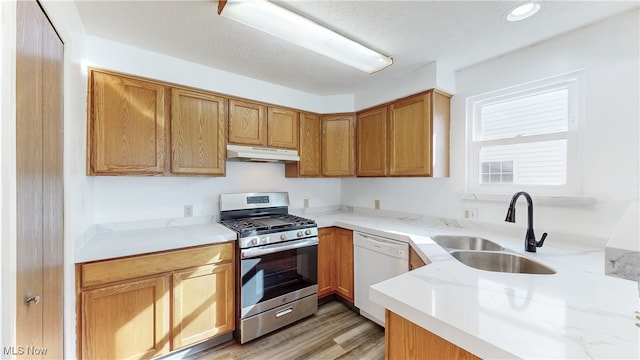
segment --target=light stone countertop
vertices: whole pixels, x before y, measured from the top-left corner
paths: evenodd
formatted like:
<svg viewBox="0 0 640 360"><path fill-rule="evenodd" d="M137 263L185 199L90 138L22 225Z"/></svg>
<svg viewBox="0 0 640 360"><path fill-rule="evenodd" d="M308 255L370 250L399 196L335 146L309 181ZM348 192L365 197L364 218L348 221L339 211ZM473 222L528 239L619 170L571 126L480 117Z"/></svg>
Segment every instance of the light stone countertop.
<svg viewBox="0 0 640 360"><path fill-rule="evenodd" d="M175 221L165 221L155 224L146 223L142 228L137 228L135 223L126 225L122 224L101 225L94 229L85 243L75 254L75 263L80 263L155 252L238 240L237 233L222 225L210 220L206 223L182 223Z"/></svg>
<svg viewBox="0 0 640 360"><path fill-rule="evenodd" d="M441 337L483 358L571 359L640 359L640 328L636 326L635 314L640 308L638 283L604 275L604 249L559 242L551 233L537 253L524 252L524 231L520 239L479 228L462 228L434 218L397 215L377 215L372 211L367 213L336 213L313 216L320 226L337 226L409 242L424 260L431 261L428 265L377 284L370 287L370 296L373 301ZM552 275L513 274L484 271L469 267L459 262L431 240L429 236L437 234L459 234L479 236L493 240L515 252L543 263L557 271Z"/></svg>
<svg viewBox="0 0 640 360"><path fill-rule="evenodd" d="M408 242L429 265L376 284L370 288L370 296L373 301L445 339L483 358L513 358L550 359L555 358L640 359L640 328L636 326L635 314L640 308L638 283L604 275L605 249L561 242L551 234L537 253L524 253L524 232L517 238L483 228L471 226L461 227L455 222L431 217L376 211L345 211L307 212L300 210L296 214L315 219L319 227L336 226ZM177 219L147 222L141 227L137 223L95 226L76 253L77 263L236 240L236 233L219 224L212 218L195 219L190 223ZM478 270L460 263L429 238L436 234L463 234L488 238L518 253L541 262L558 272L552 275L509 274Z"/></svg>

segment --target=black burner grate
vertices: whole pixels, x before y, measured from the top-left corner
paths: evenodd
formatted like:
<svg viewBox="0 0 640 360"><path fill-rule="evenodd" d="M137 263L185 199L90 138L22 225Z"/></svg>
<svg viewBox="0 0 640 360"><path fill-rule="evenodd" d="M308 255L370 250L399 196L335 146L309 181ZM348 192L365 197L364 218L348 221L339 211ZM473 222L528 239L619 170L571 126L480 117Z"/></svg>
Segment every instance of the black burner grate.
<svg viewBox="0 0 640 360"><path fill-rule="evenodd" d="M238 232L243 233L264 231L287 230L295 229L303 227L315 226L315 221L294 215L288 214L277 214L279 215L260 216L221 220L222 224Z"/></svg>

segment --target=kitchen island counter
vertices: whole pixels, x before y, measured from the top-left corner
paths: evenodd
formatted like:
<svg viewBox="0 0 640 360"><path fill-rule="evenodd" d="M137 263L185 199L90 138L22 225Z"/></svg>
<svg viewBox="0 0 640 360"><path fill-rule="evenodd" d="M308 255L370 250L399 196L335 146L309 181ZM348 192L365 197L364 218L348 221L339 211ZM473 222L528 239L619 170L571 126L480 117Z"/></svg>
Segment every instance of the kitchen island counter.
<svg viewBox="0 0 640 360"><path fill-rule="evenodd" d="M524 252L524 231L520 239L479 228L461 227L445 220L420 216L390 215L377 215L373 212L338 212L312 216L321 227L337 226L408 242L429 265L414 270L374 285L370 289L371 300L454 344L483 358L605 358L640 359L640 328L636 326L635 313L640 307L637 283L604 275L604 248L580 245L561 241L550 234L543 247L536 253ZM474 235L490 239L517 253L538 261L554 269L558 273L550 275L517 274L485 271L469 267L457 261L429 237L438 234Z"/></svg>

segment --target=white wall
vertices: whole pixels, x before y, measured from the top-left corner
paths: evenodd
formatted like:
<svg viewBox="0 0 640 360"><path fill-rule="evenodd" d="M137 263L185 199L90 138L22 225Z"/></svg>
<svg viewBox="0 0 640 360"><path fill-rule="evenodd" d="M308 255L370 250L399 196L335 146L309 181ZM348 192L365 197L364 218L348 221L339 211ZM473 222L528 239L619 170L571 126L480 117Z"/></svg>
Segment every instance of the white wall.
<svg viewBox="0 0 640 360"><path fill-rule="evenodd" d="M183 206L194 205L194 216L217 215L219 193L258 191L289 191L292 207L302 208L303 199L309 199L310 207L340 205L340 179L284 179L284 164L274 164L227 162L227 177L94 177L89 180L93 183L93 222L98 223L158 219L183 216ZM83 58L83 76L86 82L86 65L118 71L235 96L321 113L353 111L353 95L318 96L207 67L201 65L92 36L87 36L86 49ZM85 154L84 144L78 144L71 150ZM75 126L85 128L85 118Z"/></svg>
<svg viewBox="0 0 640 360"><path fill-rule="evenodd" d="M177 58L149 51L95 36L87 36L86 43L86 48L83 66L90 66L123 72L154 79L244 98L319 113L353 111L353 94L325 96L319 96L247 77L212 68Z"/></svg>
<svg viewBox="0 0 640 360"><path fill-rule="evenodd" d="M355 97L355 110L361 110L414 94L433 88L437 87L437 66L435 62L432 63L409 72L393 79L384 84L384 86L379 86L375 88L369 88L356 92Z"/></svg>
<svg viewBox="0 0 640 360"><path fill-rule="evenodd" d="M2 286L0 286L0 347L15 345L16 279L16 265L15 261L16 253L16 178L15 99L15 53L16 31L16 2L2 1L0 6L0 150L0 279Z"/></svg>
<svg viewBox="0 0 640 360"><path fill-rule="evenodd" d="M381 86L357 91L354 95L355 112L368 108L411 95L434 88L453 94L456 90L455 83L455 72L446 66L448 65L434 61L426 65L389 80Z"/></svg>
<svg viewBox="0 0 640 360"><path fill-rule="evenodd" d="M569 233L599 238L602 245L612 233L629 202L638 198L639 112L639 12L635 10L581 29L462 70L457 73L456 94L452 99L451 146L451 177L447 179L345 179L342 183L342 204L373 208L373 199L381 199L381 208L461 219L463 208L477 208L480 221L503 225L509 197L499 202L461 201L457 195L465 191L465 99L470 96L584 68L586 72L586 116L580 125L584 127L583 168L583 195L596 198L596 204L588 207L556 207L540 204L536 205L535 222L537 232L549 231L549 241L553 241L553 233ZM517 228L526 225L526 210L518 210Z"/></svg>
<svg viewBox="0 0 640 360"><path fill-rule="evenodd" d="M95 182L94 200L95 208L94 220L96 224L115 222L174 218L183 216L184 205L193 205L194 216L219 215L219 195L223 193L276 191L284 191L289 192L291 208L303 208L303 199L309 199L309 207L320 207L340 205L340 179L298 179L284 178L284 164L227 162L227 177L96 177Z"/></svg>

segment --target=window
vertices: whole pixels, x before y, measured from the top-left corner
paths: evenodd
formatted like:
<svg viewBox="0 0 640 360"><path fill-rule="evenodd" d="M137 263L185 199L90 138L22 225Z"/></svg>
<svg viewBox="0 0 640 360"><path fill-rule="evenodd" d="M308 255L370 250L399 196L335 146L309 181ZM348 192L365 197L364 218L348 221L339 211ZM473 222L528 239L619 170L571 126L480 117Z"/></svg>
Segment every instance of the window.
<svg viewBox="0 0 640 360"><path fill-rule="evenodd" d="M575 195L579 193L579 170L577 134L578 125L580 92L582 80L581 72L575 72L473 97L467 98L468 146L467 161L467 191L474 192L501 193L527 189L543 194L552 194Z"/></svg>

